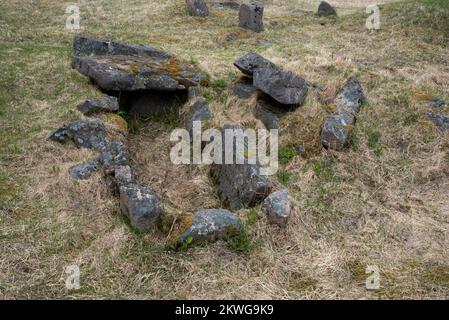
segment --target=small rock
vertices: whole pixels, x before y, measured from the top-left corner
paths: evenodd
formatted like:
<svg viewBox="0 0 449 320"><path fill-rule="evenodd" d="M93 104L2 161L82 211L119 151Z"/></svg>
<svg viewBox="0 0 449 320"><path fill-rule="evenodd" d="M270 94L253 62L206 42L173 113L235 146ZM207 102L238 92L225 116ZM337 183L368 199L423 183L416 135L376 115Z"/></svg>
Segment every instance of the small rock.
<svg viewBox="0 0 449 320"><path fill-rule="evenodd" d="M242 227L241 223L232 212L224 209L205 209L195 213L193 222L189 229L180 236L177 241L178 246L182 246L184 243L191 242L210 241L223 240L237 233Z"/></svg>
<svg viewBox="0 0 449 320"><path fill-rule="evenodd" d="M191 100L200 95L200 89L197 87L190 87L188 90L188 100Z"/></svg>
<svg viewBox="0 0 449 320"><path fill-rule="evenodd" d="M231 34L227 34L224 39L225 39L226 42L229 42L234 41L238 39L238 35L235 33L229 33Z"/></svg>
<svg viewBox="0 0 449 320"><path fill-rule="evenodd" d="M273 42L269 40L267 40L261 39L263 40L259 40L258 39L257 44L264 47L268 47L273 45Z"/></svg>
<svg viewBox="0 0 449 320"><path fill-rule="evenodd" d="M449 117L439 114L428 112L426 115L427 118L431 121L438 127L442 130L444 131L449 130Z"/></svg>
<svg viewBox="0 0 449 320"><path fill-rule="evenodd" d="M66 142L67 140L71 140L79 147L88 148L93 149L98 151L103 149L109 142L107 138L106 130L104 124L98 118L93 120L83 120L77 121L64 125L60 128L50 134L48 138L55 141L62 143Z"/></svg>
<svg viewBox="0 0 449 320"><path fill-rule="evenodd" d="M196 16L205 17L209 15L209 11L206 2L203 0L186 0L186 4L188 13L192 16Z"/></svg>
<svg viewBox="0 0 449 320"><path fill-rule="evenodd" d="M279 119L286 114L290 110L283 105L279 103L273 99L265 95L259 95L256 103L255 112L255 117L261 121L265 126L268 130L275 129L279 129Z"/></svg>
<svg viewBox="0 0 449 320"><path fill-rule="evenodd" d="M239 17L239 26L245 28L246 28L258 33L264 31L263 20L263 16L264 8L263 4L259 3L251 2L245 2L240 6Z"/></svg>
<svg viewBox="0 0 449 320"><path fill-rule="evenodd" d="M303 104L308 92L308 87L305 80L297 75L289 71L285 71L278 68L257 68L254 73L254 86L269 95L280 103L288 105L297 105L299 106Z"/></svg>
<svg viewBox="0 0 449 320"><path fill-rule="evenodd" d="M69 173L72 178L79 180L83 180L87 179L95 172L99 169L99 163L97 158L93 158L81 164L73 166L69 169Z"/></svg>
<svg viewBox="0 0 449 320"><path fill-rule="evenodd" d="M355 116L361 105L366 99L362 88L358 80L355 76L351 76L338 94L335 100L336 110L336 114L328 117L325 121L321 133L321 139L322 145L326 148L337 150L342 150L347 141L352 128L356 120Z"/></svg>
<svg viewBox="0 0 449 320"><path fill-rule="evenodd" d="M243 99L249 99L256 92L256 88L250 83L246 81L240 81L234 85L233 92L238 98Z"/></svg>
<svg viewBox="0 0 449 320"><path fill-rule="evenodd" d="M119 165L115 167L114 171L114 175L115 179L117 182L118 186L127 185L132 183L133 181L133 175L132 168L128 165Z"/></svg>
<svg viewBox="0 0 449 320"><path fill-rule="evenodd" d="M116 97L108 96L110 97L102 98L90 99L86 100L78 106L78 110L85 115L90 115L95 113L104 112L116 112L119 110L119 106L118 101Z"/></svg>
<svg viewBox="0 0 449 320"><path fill-rule="evenodd" d="M234 62L234 66L236 67L243 73L250 76L253 76L255 70L256 70L260 68L276 67L273 63L259 55L259 54L250 52L246 54L242 57L238 59Z"/></svg>
<svg viewBox="0 0 449 320"><path fill-rule="evenodd" d="M100 151L100 162L106 174L114 174L116 167L121 166L129 166L129 161L128 152L126 147L123 142L119 140L115 140L105 145Z"/></svg>
<svg viewBox="0 0 449 320"><path fill-rule="evenodd" d="M333 16L337 15L337 14L334 8L328 3L324 1L322 1L319 5L317 14L319 15L317 16L322 16L326 17L329 16Z"/></svg>
<svg viewBox="0 0 449 320"><path fill-rule="evenodd" d="M224 164L225 158L225 148L223 148L223 164L217 164L215 163L211 165L211 175L218 184L218 192L220 197L224 204L234 210L255 205L261 202L271 192L271 186L266 176L260 174L261 167L259 163L253 164L248 163L248 157L244 156L245 159L244 164L237 164L235 155L237 147L236 138L232 142L234 150L234 164ZM224 125L222 132L222 145L226 146L225 130L229 129L236 130L243 130L242 127L234 125ZM246 140L243 150L248 150Z"/></svg>
<svg viewBox="0 0 449 320"><path fill-rule="evenodd" d="M291 201L288 189L283 189L270 194L263 202L261 208L263 212L267 214L268 219L270 223L276 224L282 227L286 227L289 217L291 209Z"/></svg>
<svg viewBox="0 0 449 320"><path fill-rule="evenodd" d="M162 210L159 198L145 187L134 184L120 186L120 204L121 212L129 218L132 226L142 232L148 231L153 228L159 223L163 210Z"/></svg>
<svg viewBox="0 0 449 320"><path fill-rule="evenodd" d="M207 101L203 98L198 98L193 101L192 105L186 115L185 124L186 128L189 132L191 137L193 137L193 121L207 121L213 119L213 114L209 108Z"/></svg>

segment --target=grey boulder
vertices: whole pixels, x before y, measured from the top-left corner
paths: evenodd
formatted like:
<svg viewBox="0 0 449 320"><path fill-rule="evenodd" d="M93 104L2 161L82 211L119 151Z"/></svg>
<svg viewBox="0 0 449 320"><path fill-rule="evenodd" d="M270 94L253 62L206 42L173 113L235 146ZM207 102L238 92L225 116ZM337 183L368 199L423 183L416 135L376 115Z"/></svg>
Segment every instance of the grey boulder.
<svg viewBox="0 0 449 320"><path fill-rule="evenodd" d="M275 65L270 61L266 59L260 55L259 54L251 52L246 54L242 57L238 59L234 62L234 66L236 67L243 73L252 77L255 71L256 70L262 68L275 67Z"/></svg>
<svg viewBox="0 0 449 320"><path fill-rule="evenodd" d="M188 244L192 242L210 241L223 240L236 234L242 227L241 223L232 212L224 209L204 209L206 210L201 210L195 213L192 225L176 240L179 247L186 243Z"/></svg>
<svg viewBox="0 0 449 320"><path fill-rule="evenodd" d="M270 96L280 103L288 105L302 105L304 102L308 92L307 82L299 76L289 71L285 71L279 68L267 67L269 68L257 68L254 73L254 86Z"/></svg>
<svg viewBox="0 0 449 320"><path fill-rule="evenodd" d="M356 120L356 114L359 110L361 105L366 99L363 89L355 76L351 76L347 81L335 99L336 113L326 118L321 133L321 143L325 148L337 150L342 150L347 143L352 127Z"/></svg>
<svg viewBox="0 0 449 320"><path fill-rule="evenodd" d="M240 81L234 85L233 92L238 98L243 99L249 99L256 91L256 89L252 84L245 81Z"/></svg>
<svg viewBox="0 0 449 320"><path fill-rule="evenodd" d="M99 163L97 158L94 158L89 160L84 163L73 166L69 169L69 175L73 178L77 180L83 180L87 179L95 172L100 168Z"/></svg>
<svg viewBox="0 0 449 320"><path fill-rule="evenodd" d="M129 184L120 186L120 207L123 214L128 217L132 226L142 232L149 231L157 226L161 218L163 211L158 197L153 193L149 191L146 187L135 184Z"/></svg>
<svg viewBox="0 0 449 320"><path fill-rule="evenodd" d="M271 194L264 200L261 207L262 211L266 214L268 219L270 223L275 224L281 227L286 227L290 215L291 209L291 201L289 191L286 189L282 189Z"/></svg>
<svg viewBox="0 0 449 320"><path fill-rule="evenodd" d="M261 166L257 160L255 164L250 164L246 155L242 155L244 159L243 164L237 164L236 159L237 142L235 138L231 143L234 151L234 160L233 164L225 164L225 148L223 148L222 160L222 164L215 163L211 165L211 175L217 183L219 197L226 206L234 210L256 205L265 199L271 190L271 186L266 176L260 173ZM239 132L243 134L243 128L235 125L224 125L222 132L222 145L225 146L225 130L234 130L234 132ZM243 149L247 151L247 141L243 139L244 144Z"/></svg>
<svg viewBox="0 0 449 320"><path fill-rule="evenodd" d="M245 2L240 6L239 17L239 26L245 28L246 28L258 33L264 31L263 18L264 7L262 3L249 2Z"/></svg>
<svg viewBox="0 0 449 320"><path fill-rule="evenodd" d="M209 11L206 3L205 0L186 0L186 5L188 13L192 16L196 16L205 17L209 15Z"/></svg>
<svg viewBox="0 0 449 320"><path fill-rule="evenodd" d="M48 138L51 140L63 143L71 139L78 147L93 149L99 151L103 149L109 142L104 124L99 120L95 119L93 120L83 120L75 121L65 125L51 133Z"/></svg>
<svg viewBox="0 0 449 320"><path fill-rule="evenodd" d="M86 100L77 107L79 111L85 115L90 115L95 113L106 112L117 112L119 109L119 105L118 101L116 97L109 96L104 98L95 98Z"/></svg>

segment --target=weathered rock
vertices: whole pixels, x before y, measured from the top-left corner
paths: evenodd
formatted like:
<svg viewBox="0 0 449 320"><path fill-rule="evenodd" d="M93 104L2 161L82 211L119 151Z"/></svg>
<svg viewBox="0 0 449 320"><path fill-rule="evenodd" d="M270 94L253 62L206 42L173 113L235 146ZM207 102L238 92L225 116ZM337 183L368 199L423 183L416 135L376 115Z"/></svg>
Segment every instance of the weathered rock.
<svg viewBox="0 0 449 320"><path fill-rule="evenodd" d="M215 163L211 165L211 175L218 184L218 192L220 197L224 204L233 210L255 205L261 202L271 191L271 186L266 176L260 174L261 167L259 163L254 164L250 164L246 155L239 155L244 157L244 164L237 164L236 156L237 143L235 139L231 142L234 150L234 164L225 164L225 148L223 148L223 164L217 164ZM225 146L225 130L244 130L240 126L230 125L224 125L222 132L222 145ZM246 140L244 140L244 147L245 153L248 149Z"/></svg>
<svg viewBox="0 0 449 320"><path fill-rule="evenodd" d="M234 66L236 67L243 73L250 76L253 76L255 70L256 70L260 68L276 67L273 63L259 55L259 54L250 52L246 54L242 57L238 59L234 62Z"/></svg>
<svg viewBox="0 0 449 320"><path fill-rule="evenodd" d="M328 3L324 1L322 1L319 5L317 14L319 15L317 16L325 16L325 17L329 16L333 16L337 15L337 14L334 8Z"/></svg>
<svg viewBox="0 0 449 320"><path fill-rule="evenodd" d="M321 141L323 146L330 149L341 150L345 146L356 119L355 116L361 105L366 99L362 88L359 82L355 76L351 76L337 96L335 100L336 111L335 115L329 116L325 121L321 133Z"/></svg>
<svg viewBox="0 0 449 320"><path fill-rule="evenodd" d="M215 2L210 3L210 6L217 9L224 9L239 10L240 6L240 3L233 1L223 1L217 2L213 1Z"/></svg>
<svg viewBox="0 0 449 320"><path fill-rule="evenodd" d="M248 81L251 79L242 79L234 85L233 90L233 92L238 98L243 99L248 99L256 92L256 88L252 85L252 81Z"/></svg>
<svg viewBox="0 0 449 320"><path fill-rule="evenodd" d="M265 126L268 130L275 129L279 129L279 119L290 111L290 109L271 98L265 95L259 95L256 103L255 112L255 117L261 121Z"/></svg>
<svg viewBox="0 0 449 320"><path fill-rule="evenodd" d="M95 113L106 112L116 112L119 110L119 106L117 98L109 96L105 98L98 98L90 99L86 100L78 106L78 110L85 115L90 115Z"/></svg>
<svg viewBox="0 0 449 320"><path fill-rule="evenodd" d="M116 167L121 166L129 166L129 160L127 148L121 140L116 140L111 142L110 142L103 147L100 151L100 163L107 174L114 174Z"/></svg>
<svg viewBox="0 0 449 320"><path fill-rule="evenodd" d="M283 189L272 193L263 201L261 208L263 212L267 215L269 222L280 226L281 227L286 227L290 215L291 207L291 201L288 189Z"/></svg>
<svg viewBox="0 0 449 320"><path fill-rule="evenodd" d="M239 17L239 26L245 28L249 29L258 33L264 31L263 20L263 16L264 8L263 4L259 3L251 2L245 2L240 6Z"/></svg>
<svg viewBox="0 0 449 320"><path fill-rule="evenodd" d="M193 222L189 229L184 232L177 240L178 246L181 246L185 243L207 241L223 240L236 234L242 227L241 222L236 218L234 214L227 210L223 209L207 209L205 210L201 210L195 213Z"/></svg>
<svg viewBox="0 0 449 320"><path fill-rule="evenodd" d="M186 5L188 13L192 16L196 16L205 17L209 15L209 11L206 2L203 0L186 0Z"/></svg>
<svg viewBox="0 0 449 320"><path fill-rule="evenodd" d="M224 39L227 43L228 42L234 41L238 39L238 35L235 33L230 33L226 35Z"/></svg>
<svg viewBox="0 0 449 320"><path fill-rule="evenodd" d="M98 56L115 55L134 56L147 57L162 58L169 59L172 55L166 52L161 51L145 45L133 45L122 42L107 40L99 40L83 36L75 35L73 41L73 56Z"/></svg>
<svg viewBox="0 0 449 320"><path fill-rule="evenodd" d="M288 105L297 105L299 106L303 104L308 92L308 87L305 80L297 75L289 71L285 71L279 68L267 67L269 68L257 68L254 73L254 86L269 95L280 103Z"/></svg>
<svg viewBox="0 0 449 320"><path fill-rule="evenodd" d="M93 120L83 120L72 122L63 126L50 134L48 138L55 141L63 143L68 140L72 140L76 146L80 147L93 149L99 151L103 149L109 142L104 124L98 118Z"/></svg>
<svg viewBox="0 0 449 320"><path fill-rule="evenodd" d="M95 172L99 169L99 163L98 158L94 158L89 160L84 163L73 166L69 169L69 175L73 178L79 180L83 180L87 179Z"/></svg>
<svg viewBox="0 0 449 320"><path fill-rule="evenodd" d="M426 115L427 119L428 119L434 123L434 124L442 130L444 131L449 130L449 117L439 114L437 114L430 112L429 111Z"/></svg>
<svg viewBox="0 0 449 320"><path fill-rule="evenodd" d="M269 40L261 39L262 40L258 40L257 43L259 45L265 47L269 47L273 45L273 42Z"/></svg>
<svg viewBox="0 0 449 320"><path fill-rule="evenodd" d="M200 95L200 91L198 87L190 87L188 90L187 98L188 100L192 100L194 98L199 96Z"/></svg>
<svg viewBox="0 0 449 320"><path fill-rule="evenodd" d="M192 101L192 105L186 115L185 120L185 124L186 128L189 132L191 137L193 137L193 121L208 121L213 119L213 114L209 108L207 101L203 98L197 98Z"/></svg>
<svg viewBox="0 0 449 320"><path fill-rule="evenodd" d="M132 168L128 165L116 165L114 171L114 176L118 186L126 185L130 184L134 181L133 176Z"/></svg>
<svg viewBox="0 0 449 320"><path fill-rule="evenodd" d="M128 184L120 187L120 204L121 212L128 217L132 226L142 232L148 231L153 228L156 227L160 220L163 211L159 199L155 194L150 192L147 188L136 184Z"/></svg>

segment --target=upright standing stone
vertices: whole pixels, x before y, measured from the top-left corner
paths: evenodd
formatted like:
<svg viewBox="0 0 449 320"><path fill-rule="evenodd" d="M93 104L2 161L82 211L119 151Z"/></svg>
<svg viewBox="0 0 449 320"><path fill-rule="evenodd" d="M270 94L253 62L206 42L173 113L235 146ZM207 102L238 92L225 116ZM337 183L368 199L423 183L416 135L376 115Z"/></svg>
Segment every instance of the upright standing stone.
<svg viewBox="0 0 449 320"><path fill-rule="evenodd" d="M196 16L205 17L209 15L209 13L207 5L205 1L206 0L186 0L186 4L188 12L191 16Z"/></svg>
<svg viewBox="0 0 449 320"><path fill-rule="evenodd" d="M239 17L239 26L245 28L252 30L258 33L264 31L263 20L263 14L264 8L263 4L252 2L245 2L240 6Z"/></svg>

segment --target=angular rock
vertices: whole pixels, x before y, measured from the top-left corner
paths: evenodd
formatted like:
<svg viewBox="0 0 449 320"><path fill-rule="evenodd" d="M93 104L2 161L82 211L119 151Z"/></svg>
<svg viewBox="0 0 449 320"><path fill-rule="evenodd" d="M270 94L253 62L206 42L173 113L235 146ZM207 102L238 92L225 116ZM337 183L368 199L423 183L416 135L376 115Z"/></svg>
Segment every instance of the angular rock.
<svg viewBox="0 0 449 320"><path fill-rule="evenodd" d="M215 180L218 185L218 192L221 199L226 206L234 210L258 204L271 192L271 186L266 176L260 174L261 165L257 162L254 164L250 164L246 155L239 155L244 157L244 164L236 164L236 155L237 143L235 139L231 142L233 147L234 160L234 164L225 164L225 147L222 154L223 163L219 164L215 163L211 165L211 175ZM225 146L225 130L229 129L236 130L244 130L240 126L230 125L224 125L222 132L222 145ZM244 150L248 150L247 145L247 141L244 141Z"/></svg>
<svg viewBox="0 0 449 320"><path fill-rule="evenodd" d="M98 98L90 99L86 100L78 106L78 110L85 115L90 115L95 113L106 112L116 112L119 110L119 106L117 98L109 96L105 98Z"/></svg>
<svg viewBox="0 0 449 320"><path fill-rule="evenodd" d="M259 54L250 52L246 54L242 57L238 59L234 62L234 66L236 67L243 73L250 76L253 76L255 70L262 68L275 67L275 65L271 62L260 55Z"/></svg>
<svg viewBox="0 0 449 320"><path fill-rule="evenodd" d="M206 210L201 210L195 213L193 222L189 229L184 232L177 240L178 245L182 246L185 243L207 241L223 240L236 234L242 227L241 222L236 218L234 214L227 210L223 209L204 209Z"/></svg>
<svg viewBox="0 0 449 320"><path fill-rule="evenodd" d="M442 130L444 131L449 130L449 117L439 114L428 112L426 115L427 119L428 119L431 121L438 127Z"/></svg>
<svg viewBox="0 0 449 320"><path fill-rule="evenodd" d="M145 232L157 226L163 212L159 198L145 187L134 184L120 186L120 204L121 212L128 217L132 226L141 232Z"/></svg>
<svg viewBox="0 0 449 320"><path fill-rule="evenodd" d="M264 31L263 20L263 16L264 8L263 4L259 3L251 2L245 2L240 6L239 17L239 26L245 28L246 28L258 33Z"/></svg>
<svg viewBox="0 0 449 320"><path fill-rule="evenodd" d="M72 140L76 146L80 147L93 149L99 151L103 149L109 142L104 124L98 118L93 120L85 120L75 121L65 125L51 133L48 138L55 141L62 143L66 142L68 140Z"/></svg>
<svg viewBox="0 0 449 320"><path fill-rule="evenodd" d="M115 140L105 145L100 151L100 156L99 160L101 165L106 173L107 174L114 174L116 167L121 166L129 166L129 161L128 152L126 147L123 142L119 140Z"/></svg>
<svg viewBox="0 0 449 320"><path fill-rule="evenodd" d="M133 45L122 42L107 40L101 40L75 35L73 41L73 56L98 56L115 55L134 56L147 57L162 58L169 59L172 55L166 52L161 51L145 45Z"/></svg>
<svg viewBox="0 0 449 320"><path fill-rule="evenodd" d="M248 99L256 92L256 88L254 87L250 81L247 81L244 80L240 81L234 85L233 92L238 98L243 99Z"/></svg>
<svg viewBox="0 0 449 320"><path fill-rule="evenodd" d="M299 106L303 104L308 92L308 87L305 80L297 75L289 71L285 71L278 68L267 67L269 68L257 68L254 73L253 84L257 88L269 95L280 103L288 105L297 105Z"/></svg>
<svg viewBox="0 0 449 320"><path fill-rule="evenodd" d="M317 16L322 16L326 17L329 16L333 16L337 15L337 14L334 8L328 3L324 1L322 1L319 5L317 14L319 15Z"/></svg>
<svg viewBox="0 0 449 320"><path fill-rule="evenodd" d="M196 16L205 17L209 15L209 11L206 2L203 0L186 0L186 4L188 13L192 16Z"/></svg>
<svg viewBox="0 0 449 320"><path fill-rule="evenodd" d="M286 227L290 215L291 209L291 201L288 189L284 189L271 193L263 202L261 208L264 213L266 213L268 219L270 223L275 224L281 227Z"/></svg>
<svg viewBox="0 0 449 320"><path fill-rule="evenodd" d="M99 169L99 163L97 158L94 158L89 160L84 163L73 166L69 169L69 175L73 178L79 180L83 180L87 179L95 172Z"/></svg>
<svg viewBox="0 0 449 320"><path fill-rule="evenodd" d="M321 141L323 146L328 149L341 150L345 146L356 119L355 116L361 105L366 99L364 92L359 82L355 76L351 76L338 94L335 100L336 111L334 115L330 116L325 120L321 133Z"/></svg>
<svg viewBox="0 0 449 320"><path fill-rule="evenodd" d="M196 98L192 103L192 105L187 113L185 120L185 124L186 128L189 132L191 137L193 137L193 121L208 121L213 119L213 114L209 108L207 101L203 98Z"/></svg>

